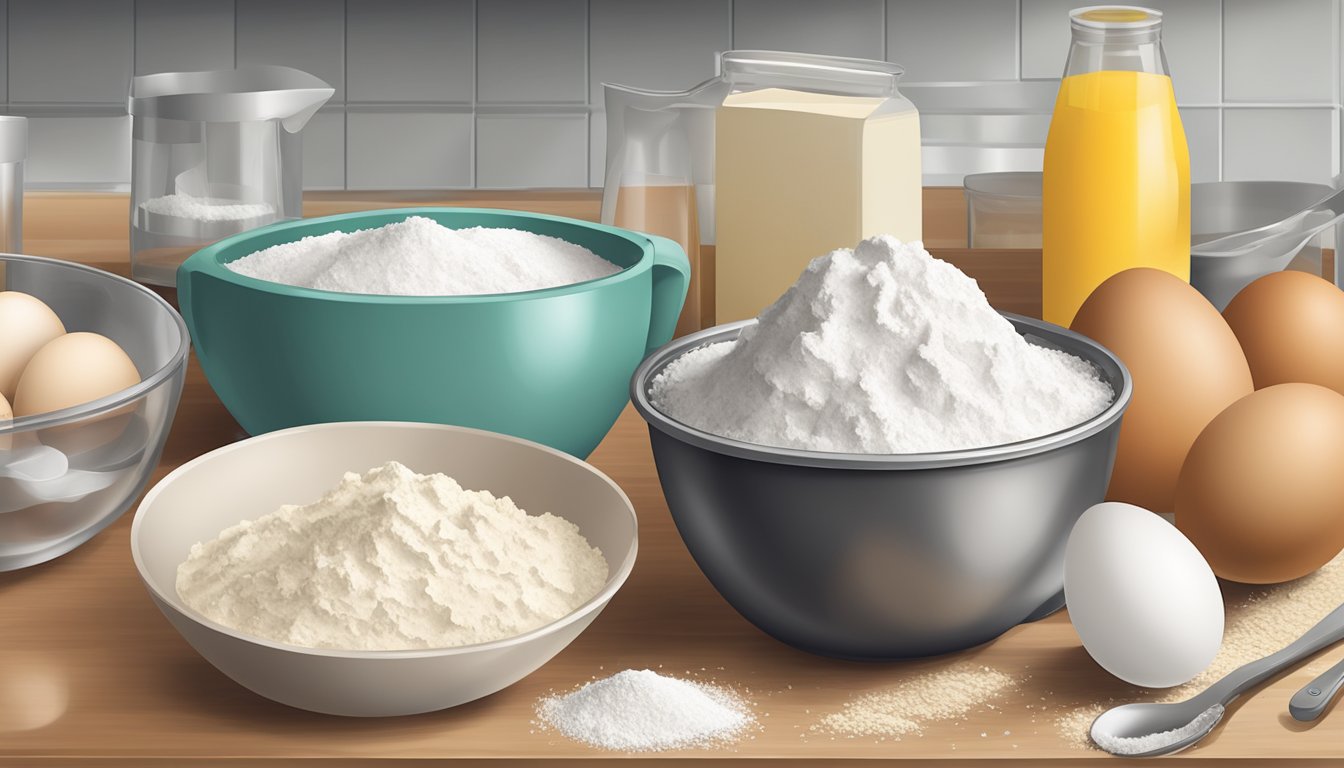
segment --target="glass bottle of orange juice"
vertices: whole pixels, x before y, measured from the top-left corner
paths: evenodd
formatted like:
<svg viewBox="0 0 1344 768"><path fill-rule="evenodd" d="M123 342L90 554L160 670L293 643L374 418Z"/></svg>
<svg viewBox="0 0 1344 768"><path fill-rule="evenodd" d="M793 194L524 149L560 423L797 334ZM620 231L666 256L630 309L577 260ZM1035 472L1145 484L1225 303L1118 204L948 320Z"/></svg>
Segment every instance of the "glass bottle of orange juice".
<svg viewBox="0 0 1344 768"><path fill-rule="evenodd" d="M1190 247L1190 191L1188 150L1160 40L1162 12L1129 6L1095 6L1071 11L1072 43L1048 134L1044 160L1043 191L1043 319L1067 327L1090 292L1111 275L1133 267L1154 267L1189 281Z"/></svg>

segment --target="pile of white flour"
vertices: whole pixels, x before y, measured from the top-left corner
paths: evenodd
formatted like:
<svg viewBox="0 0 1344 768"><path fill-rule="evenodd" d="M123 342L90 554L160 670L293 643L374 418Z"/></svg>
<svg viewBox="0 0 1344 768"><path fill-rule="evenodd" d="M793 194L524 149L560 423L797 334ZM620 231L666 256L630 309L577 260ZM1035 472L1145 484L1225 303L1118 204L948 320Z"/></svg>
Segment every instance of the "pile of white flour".
<svg viewBox="0 0 1344 768"><path fill-rule="evenodd" d="M543 723L570 738L603 749L626 751L652 751L717 745L734 738L755 721L747 706L733 691L713 685L669 677L646 669L624 671L603 679L591 682L568 694L543 699L537 706L537 714Z"/></svg>
<svg viewBox="0 0 1344 768"><path fill-rule="evenodd" d="M210 542L195 545L177 573L176 591L186 604L216 622L256 637L305 647L366 650L441 648L486 642L519 635L567 615L599 592L607 579L606 561L572 523L550 514L530 517L507 497L497 498L486 491L468 491L444 474L418 475L399 463L391 462L362 475L347 473L340 485L314 504L284 507L260 518L230 527Z"/></svg>
<svg viewBox="0 0 1344 768"><path fill-rule="evenodd" d="M557 238L514 229L478 227L454 230L426 217L415 216L374 229L329 233L269 247L229 263L225 266L238 273L273 282L336 292L391 295L461 295L520 292L572 284L615 274L620 268L583 247Z"/></svg>
<svg viewBox="0 0 1344 768"><path fill-rule="evenodd" d="M144 201L140 207L151 213L196 221L235 221L272 216L275 212L274 206L266 203L243 203L233 200L214 198L205 198L175 193Z"/></svg>
<svg viewBox="0 0 1344 768"><path fill-rule="evenodd" d="M1106 409L1114 394L1089 363L1072 355L1031 345L989 304L975 282L950 264L929 256L920 243L904 244L889 236L879 236L813 260L798 281L734 341L699 347L674 361L651 382L652 403L672 418L706 432L760 445L820 451L873 454L919 453L976 448L1025 440L1076 425Z"/></svg>

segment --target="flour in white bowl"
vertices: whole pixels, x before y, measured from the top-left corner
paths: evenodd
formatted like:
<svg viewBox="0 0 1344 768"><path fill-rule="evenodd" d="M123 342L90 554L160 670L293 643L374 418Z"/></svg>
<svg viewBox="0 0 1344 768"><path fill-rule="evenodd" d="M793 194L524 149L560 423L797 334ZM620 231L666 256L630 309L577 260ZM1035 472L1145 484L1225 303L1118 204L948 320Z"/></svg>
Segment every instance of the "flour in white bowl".
<svg viewBox="0 0 1344 768"><path fill-rule="evenodd" d="M693 349L668 365L651 383L651 403L673 419L705 432L760 445L817 451L871 454L907 454L979 448L1042 436L1086 421L1109 406L1115 395L1090 363L1070 354L1030 344L988 302L975 281L950 264L932 257L919 243L903 243L891 236L879 236L813 260L795 284L734 340Z"/></svg>
<svg viewBox="0 0 1344 768"><path fill-rule="evenodd" d="M581 246L558 238L515 229L479 227L451 229L423 216L414 216L377 228L312 236L266 248L226 264L232 271L259 279L296 286L337 292L386 295L436 296L510 293L562 286L603 277L619 272L621 268Z"/></svg>
<svg viewBox="0 0 1344 768"><path fill-rule="evenodd" d="M395 461L362 474L347 473L340 485L312 505L283 507L260 518L231 526L212 541L196 544L177 572L176 591L187 605L216 622L252 636L298 646L352 650L395 650L451 647L493 641L522 634L568 615L602 590L608 575L606 561L571 522L550 514L528 515L508 498L465 489L444 474L418 475Z"/></svg>

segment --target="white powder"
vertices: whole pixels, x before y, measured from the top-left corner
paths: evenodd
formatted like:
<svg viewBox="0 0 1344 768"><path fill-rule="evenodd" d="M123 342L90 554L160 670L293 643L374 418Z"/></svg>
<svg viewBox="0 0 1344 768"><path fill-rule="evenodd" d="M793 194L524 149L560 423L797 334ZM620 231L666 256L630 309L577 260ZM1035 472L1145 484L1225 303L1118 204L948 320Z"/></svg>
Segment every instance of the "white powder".
<svg viewBox="0 0 1344 768"><path fill-rule="evenodd" d="M624 670L608 678L589 683L569 694L545 698L537 705L537 713L542 722L569 738L603 749L627 751L653 751L718 745L737 736L755 720L746 704L730 690L703 683L677 679L646 670Z"/></svg>
<svg viewBox="0 0 1344 768"><path fill-rule="evenodd" d="M266 203L243 203L233 200L193 196L175 193L148 200L141 204L142 208L150 213L197 221L235 221L272 216L275 212L274 206Z"/></svg>
<svg viewBox="0 0 1344 768"><path fill-rule="evenodd" d="M1224 710L1222 705L1216 704L1202 712L1191 722L1176 729L1135 737L1120 737L1107 734L1093 734L1094 739L1099 747L1112 754L1122 756L1130 756L1147 754L1159 750L1165 750L1187 739L1205 732L1222 717Z"/></svg>
<svg viewBox="0 0 1344 768"><path fill-rule="evenodd" d="M991 307L975 282L953 266L930 256L919 243L904 244L889 236L880 236L813 260L798 281L735 340L696 349L674 361L652 381L651 401L669 416L702 431L761 445L822 451L875 454L916 453L975 448L1034 438L1081 423L1105 409L1114 394L1089 363L1072 355L1030 344Z"/></svg>
<svg viewBox="0 0 1344 768"><path fill-rule="evenodd" d="M425 217L415 216L377 228L312 236L266 248L226 264L232 271L267 281L336 292L393 295L458 295L507 293L555 287L600 278L619 272L620 268L583 247L557 238L514 229L481 227L453 230Z"/></svg>
<svg viewBox="0 0 1344 768"><path fill-rule="evenodd" d="M507 497L497 498L486 491L468 491L444 474L418 475L399 463L391 462L363 474L347 473L338 487L308 506L285 506L260 518L231 526L210 542L195 545L177 573L176 590L186 604L216 622L256 637L300 646L357 650L389 650L449 647L492 641L521 634L563 617L599 593L607 578L606 561L572 523L550 514L529 516Z"/></svg>
<svg viewBox="0 0 1344 768"><path fill-rule="evenodd" d="M845 704L842 710L826 715L810 730L849 736L875 736L899 739L905 735L922 733L925 723L959 717L1002 696L1016 687L1020 681L1011 675L989 667L968 662L956 662L942 669L918 675L897 685L865 693Z"/></svg>

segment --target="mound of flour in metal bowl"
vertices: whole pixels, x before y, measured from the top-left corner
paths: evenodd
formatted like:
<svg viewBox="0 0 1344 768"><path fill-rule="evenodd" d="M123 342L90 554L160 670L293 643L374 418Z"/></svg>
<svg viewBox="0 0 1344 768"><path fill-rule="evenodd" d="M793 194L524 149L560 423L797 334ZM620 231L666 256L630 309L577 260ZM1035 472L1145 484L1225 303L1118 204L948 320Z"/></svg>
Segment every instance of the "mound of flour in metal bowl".
<svg viewBox="0 0 1344 768"><path fill-rule="evenodd" d="M696 348L669 364L651 383L650 402L668 416L701 431L765 446L842 453L901 454L973 449L1030 439L1071 427L1102 412L1115 395L1090 364L1074 355L1030 344L991 306L975 281L952 265L932 257L919 243L903 243L891 236L878 236L813 260L797 282L734 340Z"/></svg>

